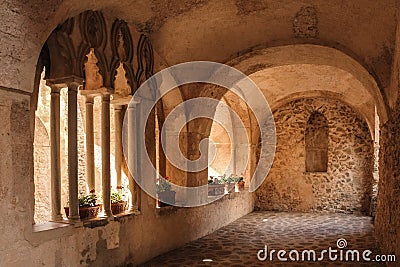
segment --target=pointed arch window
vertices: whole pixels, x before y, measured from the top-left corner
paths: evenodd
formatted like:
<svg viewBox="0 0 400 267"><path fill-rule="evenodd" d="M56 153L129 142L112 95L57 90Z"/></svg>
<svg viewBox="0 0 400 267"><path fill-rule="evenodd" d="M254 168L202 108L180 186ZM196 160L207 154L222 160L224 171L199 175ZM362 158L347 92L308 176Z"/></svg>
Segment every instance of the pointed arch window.
<svg viewBox="0 0 400 267"><path fill-rule="evenodd" d="M313 112L310 116L306 126L305 137L306 161L306 172L327 172L328 162L328 137L329 131L328 122L325 116L318 112Z"/></svg>

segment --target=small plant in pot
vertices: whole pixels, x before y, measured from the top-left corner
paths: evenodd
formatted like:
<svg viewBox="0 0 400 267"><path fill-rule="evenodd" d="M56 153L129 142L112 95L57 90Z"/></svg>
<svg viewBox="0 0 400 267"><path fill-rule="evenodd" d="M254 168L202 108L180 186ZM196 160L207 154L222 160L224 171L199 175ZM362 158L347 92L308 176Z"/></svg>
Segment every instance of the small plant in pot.
<svg viewBox="0 0 400 267"><path fill-rule="evenodd" d="M222 179L220 179L216 177L210 176L210 178L208 181L208 196L214 196L223 195L225 186Z"/></svg>
<svg viewBox="0 0 400 267"><path fill-rule="evenodd" d="M123 189L122 188L121 186L117 186L117 191L111 193L111 208L113 215L122 213L125 211L127 202L126 201L126 196L122 193L119 192Z"/></svg>
<svg viewBox="0 0 400 267"><path fill-rule="evenodd" d="M245 182L243 178L244 177L238 177L238 178L235 184L235 191L238 192L244 190Z"/></svg>
<svg viewBox="0 0 400 267"><path fill-rule="evenodd" d="M99 210L100 206L97 202L97 196L94 189L92 189L89 194L83 194L81 191L79 198L78 197L79 205L79 215L81 220L89 219L97 217ZM67 218L69 215L69 207L64 207Z"/></svg>
<svg viewBox="0 0 400 267"><path fill-rule="evenodd" d="M245 183L242 176L237 176L233 174L228 177L224 177L223 180L225 184L225 192L228 193L232 191L235 187L235 191L238 192L244 189L244 185Z"/></svg>
<svg viewBox="0 0 400 267"><path fill-rule="evenodd" d="M165 179L156 179L157 202L158 207L168 206L171 204L175 204L175 196L176 192L171 190L171 185L168 181L168 177L163 178ZM161 201L164 200L169 203L168 204Z"/></svg>

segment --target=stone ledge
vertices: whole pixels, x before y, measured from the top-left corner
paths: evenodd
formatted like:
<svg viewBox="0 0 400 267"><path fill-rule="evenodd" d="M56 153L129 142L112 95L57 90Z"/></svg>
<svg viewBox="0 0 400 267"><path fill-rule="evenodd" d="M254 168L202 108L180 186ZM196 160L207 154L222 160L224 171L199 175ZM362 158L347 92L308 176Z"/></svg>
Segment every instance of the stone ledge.
<svg viewBox="0 0 400 267"><path fill-rule="evenodd" d="M207 205L217 203L223 201L234 199L238 197L242 194L249 193L247 188L245 188L245 189L238 192L233 192L227 193L223 195L217 196L208 196L208 200L210 201ZM156 213L158 216L162 216L174 214L183 209L187 207L171 206L163 206L165 207L160 207L156 208ZM211 201L213 198L216 200Z"/></svg>
<svg viewBox="0 0 400 267"><path fill-rule="evenodd" d="M128 219L132 218L141 214L140 210L135 212L127 212L115 215L109 218L105 217L99 217L89 220L81 221L77 224L70 223L69 220L65 219L62 221L53 222L51 221L43 223L34 224L25 231L25 239L30 243L35 246L48 241L65 236L69 236L75 233L77 229L88 228L93 228L106 226L110 221L116 221L122 223Z"/></svg>
<svg viewBox="0 0 400 267"><path fill-rule="evenodd" d="M111 217L100 216L92 219L83 221L83 227L94 228L103 226L107 225L110 221L125 222L127 217L128 218L136 216L141 214L141 212L139 211L129 212L131 211L126 211L126 212L114 215Z"/></svg>
<svg viewBox="0 0 400 267"><path fill-rule="evenodd" d="M25 238L31 245L36 246L54 239L64 237L70 236L74 234L77 228L70 224L66 221L67 222L49 222L33 225L25 229L25 235L24 233Z"/></svg>
<svg viewBox="0 0 400 267"><path fill-rule="evenodd" d="M69 221L61 222L54 222L48 221L50 222L41 223L32 225L32 229L34 233L38 233L39 232L52 230L56 229L70 226L71 225L67 222Z"/></svg>

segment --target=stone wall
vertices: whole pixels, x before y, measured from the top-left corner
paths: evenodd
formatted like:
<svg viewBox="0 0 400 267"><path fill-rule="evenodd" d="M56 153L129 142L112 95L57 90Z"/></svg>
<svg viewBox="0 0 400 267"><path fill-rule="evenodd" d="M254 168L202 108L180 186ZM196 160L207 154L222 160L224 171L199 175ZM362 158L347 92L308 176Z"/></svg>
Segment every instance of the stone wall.
<svg viewBox="0 0 400 267"><path fill-rule="evenodd" d="M23 94L6 91L0 87L0 154L2 158L0 161L0 213L4 215L0 220L0 232L3 234L0 242L0 258L9 255L16 259L24 256L25 250L15 254L13 250L14 246L23 246L26 242L24 236L26 225L32 227L33 217L34 186L33 181L33 137L30 133L30 125L31 119L29 109L29 102L30 96ZM0 266L14 266L11 264L4 264L0 261Z"/></svg>
<svg viewBox="0 0 400 267"><path fill-rule="evenodd" d="M35 125L34 148L34 169L35 191L35 216L34 218L36 223L44 222L51 220L51 183L50 179L51 175L50 162L51 162L50 151L50 141L48 133L44 125L40 119L35 115Z"/></svg>
<svg viewBox="0 0 400 267"><path fill-rule="evenodd" d="M277 144L274 163L268 176L262 185L256 192L256 208L264 210L293 211L302 211L365 212L369 211L370 196L373 167L373 143L366 123L348 106L336 100L317 98L319 99L302 99L293 101L277 109L274 114L276 124ZM328 122L329 131L328 150L328 172L306 172L305 134L306 126L311 114L317 111L325 116Z"/></svg>
<svg viewBox="0 0 400 267"><path fill-rule="evenodd" d="M397 105L387 123L381 127L380 152L380 167L379 165L380 177L378 191L378 200L375 221L375 234L378 242L383 253L388 254L396 253L397 262L400 257L400 168L400 134L400 100ZM399 266L394 263L390 266Z"/></svg>
<svg viewBox="0 0 400 267"><path fill-rule="evenodd" d="M160 254L171 250L211 233L217 229L247 214L253 210L253 199L251 193L247 192L232 193L213 203L206 206L191 208L185 208L167 207L156 210L154 199L142 193L143 203L141 214L124 216L103 226L93 228L72 226L40 232L32 232L31 227L25 231L25 237L0 248L0 266L135 266L148 260Z"/></svg>

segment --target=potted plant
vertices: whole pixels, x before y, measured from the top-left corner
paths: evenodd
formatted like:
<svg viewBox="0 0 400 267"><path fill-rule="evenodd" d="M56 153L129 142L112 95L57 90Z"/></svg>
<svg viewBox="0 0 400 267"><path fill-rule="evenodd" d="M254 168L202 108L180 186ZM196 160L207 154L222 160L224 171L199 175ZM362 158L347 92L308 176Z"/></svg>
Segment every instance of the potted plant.
<svg viewBox="0 0 400 267"><path fill-rule="evenodd" d="M225 193L230 193L234 188L236 193L244 189L244 185L245 183L242 176L230 175L229 177L225 177L225 175L222 179L225 185Z"/></svg>
<svg viewBox="0 0 400 267"><path fill-rule="evenodd" d="M229 193L234 189L235 185L235 178L233 176L225 177L225 175L222 179L225 185L225 193Z"/></svg>
<svg viewBox="0 0 400 267"><path fill-rule="evenodd" d="M210 178L208 181L208 196L214 196L223 195L225 186L222 179L218 179L217 177L210 176Z"/></svg>
<svg viewBox="0 0 400 267"><path fill-rule="evenodd" d="M126 205L126 198L124 194L119 192L122 188L123 187L117 186L118 191L112 192L111 195L111 209L113 214L119 214L125 211Z"/></svg>
<svg viewBox="0 0 400 267"><path fill-rule="evenodd" d="M158 207L169 206L169 204L175 204L175 196L176 192L171 190L171 186L169 182L167 182L168 178L168 177L163 178L165 179L156 179L157 202L158 206ZM168 204L161 201L164 200L169 203Z"/></svg>
<svg viewBox="0 0 400 267"><path fill-rule="evenodd" d="M238 192L244 190L245 180L244 182L243 177L239 177L235 184L235 192Z"/></svg>
<svg viewBox="0 0 400 267"><path fill-rule="evenodd" d="M89 219L97 217L99 210L100 206L97 202L97 197L94 189L91 189L89 194L86 195L81 192L79 198L78 197L79 205L79 215L81 220ZM69 207L64 207L67 218L69 215Z"/></svg>

